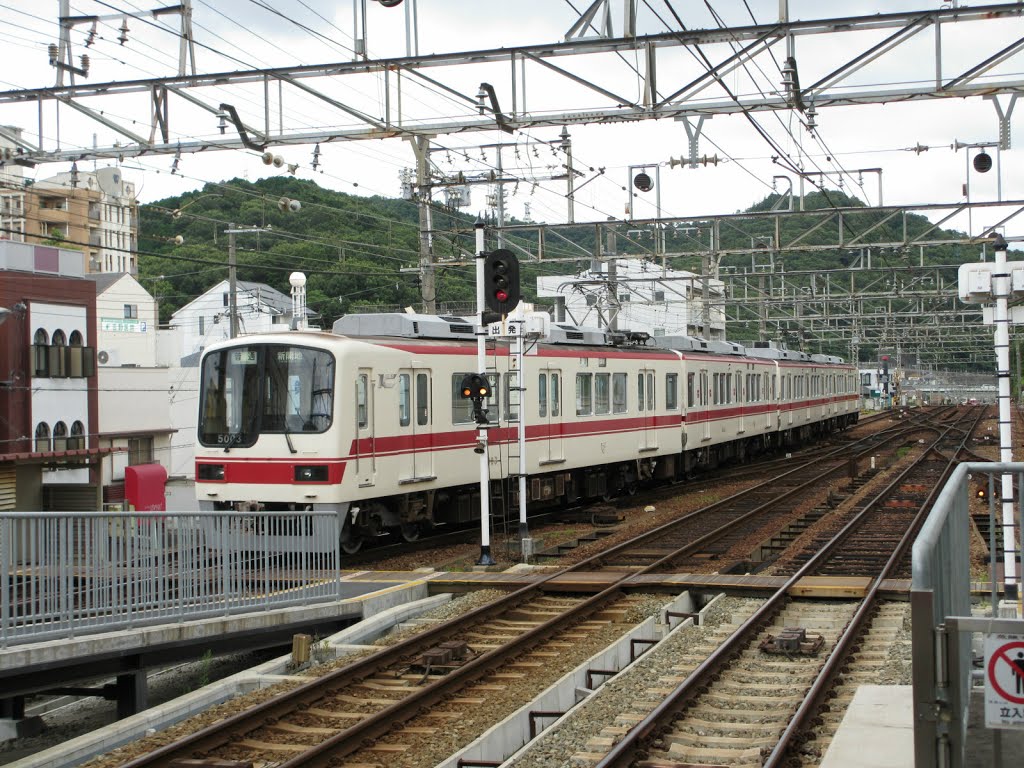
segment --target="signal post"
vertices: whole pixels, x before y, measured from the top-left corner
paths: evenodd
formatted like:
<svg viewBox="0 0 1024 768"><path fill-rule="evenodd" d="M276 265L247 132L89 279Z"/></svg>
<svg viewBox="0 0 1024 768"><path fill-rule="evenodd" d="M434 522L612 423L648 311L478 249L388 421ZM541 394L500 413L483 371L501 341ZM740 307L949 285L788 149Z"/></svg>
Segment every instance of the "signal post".
<svg viewBox="0 0 1024 768"><path fill-rule="evenodd" d="M483 222L478 221L475 226L477 312L477 366L479 373L465 377L461 389L462 396L473 400L475 417L478 428L478 443L475 449L480 456L481 553L476 565L495 565L490 549L489 517L490 497L490 479L488 437L489 423L481 402L492 394L486 371L486 341L490 322L504 318L520 303L520 284L518 260L509 250L500 249L490 252L484 252L485 238ZM524 432L525 404L520 393L519 418L520 442L520 531L525 531L524 506L525 502L522 448ZM517 381L519 392L524 390L521 356Z"/></svg>

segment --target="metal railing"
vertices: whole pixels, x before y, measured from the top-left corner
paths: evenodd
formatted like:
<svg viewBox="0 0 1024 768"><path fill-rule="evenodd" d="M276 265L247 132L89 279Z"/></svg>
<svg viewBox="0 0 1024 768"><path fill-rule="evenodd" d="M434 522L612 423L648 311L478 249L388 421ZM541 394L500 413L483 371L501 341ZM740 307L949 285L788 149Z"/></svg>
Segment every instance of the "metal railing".
<svg viewBox="0 0 1024 768"><path fill-rule="evenodd" d="M268 513L104 513L0 512L0 646L151 625L343 599L340 571L339 518L334 512Z"/></svg>
<svg viewBox="0 0 1024 768"><path fill-rule="evenodd" d="M914 699L914 749L916 767L946 766L956 768L963 766L972 680L972 646L969 637L965 643L959 633L971 630L971 565L970 550L971 528L969 499L976 488L999 489L998 477L1011 473L1017 489L1024 487L1024 463L961 463L954 471L935 503L913 547L912 608L912 667ZM995 616L998 600L996 538L999 508L989 490L989 517L992 602L990 615Z"/></svg>

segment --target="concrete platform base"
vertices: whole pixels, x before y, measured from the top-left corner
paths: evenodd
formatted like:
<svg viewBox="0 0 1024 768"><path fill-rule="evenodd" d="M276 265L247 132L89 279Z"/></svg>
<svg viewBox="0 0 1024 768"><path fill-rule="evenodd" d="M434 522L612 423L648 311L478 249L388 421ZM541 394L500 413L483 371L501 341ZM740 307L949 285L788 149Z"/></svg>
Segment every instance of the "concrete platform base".
<svg viewBox="0 0 1024 768"><path fill-rule="evenodd" d="M911 686L894 686L864 685L858 689L819 768L905 768L914 764L913 733L913 694Z"/></svg>
<svg viewBox="0 0 1024 768"><path fill-rule="evenodd" d="M20 719L0 719L0 742L18 738L27 738L41 733L44 727L44 723L41 717L34 716Z"/></svg>

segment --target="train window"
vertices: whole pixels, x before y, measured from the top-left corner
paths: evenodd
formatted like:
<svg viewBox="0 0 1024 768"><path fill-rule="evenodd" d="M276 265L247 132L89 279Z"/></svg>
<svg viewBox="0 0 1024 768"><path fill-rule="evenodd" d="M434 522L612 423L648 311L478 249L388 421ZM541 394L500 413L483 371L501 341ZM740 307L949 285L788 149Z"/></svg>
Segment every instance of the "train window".
<svg viewBox="0 0 1024 768"><path fill-rule="evenodd" d="M357 406L356 410L357 414L357 424L359 429L367 428L368 424L367 394L368 386L368 377L365 373L357 377L356 390L356 394Z"/></svg>
<svg viewBox="0 0 1024 768"><path fill-rule="evenodd" d="M398 378L399 419L400 426L408 426L411 422L411 394L410 378L409 374L400 374Z"/></svg>
<svg viewBox="0 0 1024 768"><path fill-rule="evenodd" d="M610 385L611 381L611 376L607 373L596 374L595 387L595 409L594 411L596 415L605 415L610 413L611 409Z"/></svg>
<svg viewBox="0 0 1024 768"><path fill-rule="evenodd" d="M251 446L261 432L322 432L330 427L333 411L334 359L328 352L303 347L280 345L254 345L229 348L211 354L204 358L201 377L203 410L200 415L199 440L204 445Z"/></svg>
<svg viewBox="0 0 1024 768"><path fill-rule="evenodd" d="M558 417L560 414L560 374L556 373L550 373L550 382L551 386L550 391L550 404L552 417Z"/></svg>
<svg viewBox="0 0 1024 768"><path fill-rule="evenodd" d="M666 409L671 410L675 410L679 408L678 399L678 374L674 373L666 374Z"/></svg>
<svg viewBox="0 0 1024 768"><path fill-rule="evenodd" d="M519 420L520 393L518 390L518 372L510 372L505 376L506 412L506 420L514 422Z"/></svg>
<svg viewBox="0 0 1024 768"><path fill-rule="evenodd" d="M716 372L712 374L712 404L718 405L719 401L719 382L720 374Z"/></svg>
<svg viewBox="0 0 1024 768"><path fill-rule="evenodd" d="M547 373L540 373L538 383L538 400L539 416L543 418L547 415Z"/></svg>
<svg viewBox="0 0 1024 768"><path fill-rule="evenodd" d="M628 409L628 375L625 373L614 373L612 379L612 391L613 413L626 413Z"/></svg>
<svg viewBox="0 0 1024 768"><path fill-rule="evenodd" d="M652 412L655 408L655 393L654 374L649 372L647 375L647 410Z"/></svg>
<svg viewBox="0 0 1024 768"><path fill-rule="evenodd" d="M687 373L687 407L694 407L695 403L695 390L694 392L695 377L695 373Z"/></svg>
<svg viewBox="0 0 1024 768"><path fill-rule="evenodd" d="M638 377L638 411L642 413L645 409L645 397L644 374L639 372Z"/></svg>
<svg viewBox="0 0 1024 768"><path fill-rule="evenodd" d="M576 376L576 416L592 415L593 410L593 392L592 388L593 384L593 374L585 373L578 373Z"/></svg>
<svg viewBox="0 0 1024 768"><path fill-rule="evenodd" d="M429 378L427 374L419 372L416 376L416 402L417 424L421 426L429 424L430 417L429 412L430 397Z"/></svg>

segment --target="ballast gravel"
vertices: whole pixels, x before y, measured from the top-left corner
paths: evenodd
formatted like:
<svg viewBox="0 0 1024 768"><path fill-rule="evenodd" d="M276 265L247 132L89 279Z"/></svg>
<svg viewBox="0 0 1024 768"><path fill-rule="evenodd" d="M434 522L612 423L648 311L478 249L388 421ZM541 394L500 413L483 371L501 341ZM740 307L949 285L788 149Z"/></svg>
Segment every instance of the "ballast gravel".
<svg viewBox="0 0 1024 768"><path fill-rule="evenodd" d="M717 601L706 610L701 625L684 627L640 657L636 662L606 684L574 711L572 716L550 729L533 742L530 747L510 764L511 768L545 768L574 765L573 755L588 751L588 743L605 728L612 728L623 713L636 712L642 704L637 698L652 689L663 687L666 670L678 663L680 659L694 653L705 653L718 625L751 615L762 604L759 600L728 597ZM658 700L650 699L645 702L651 710L657 705Z"/></svg>

